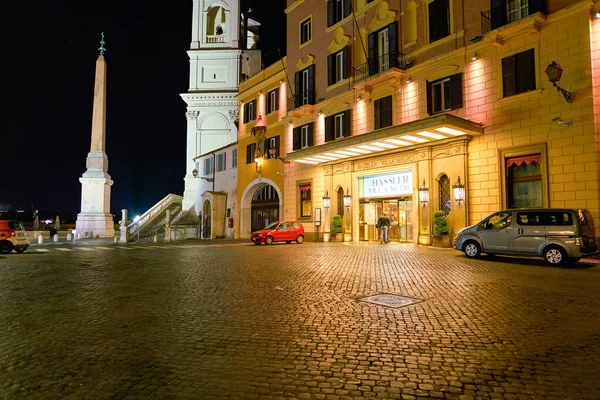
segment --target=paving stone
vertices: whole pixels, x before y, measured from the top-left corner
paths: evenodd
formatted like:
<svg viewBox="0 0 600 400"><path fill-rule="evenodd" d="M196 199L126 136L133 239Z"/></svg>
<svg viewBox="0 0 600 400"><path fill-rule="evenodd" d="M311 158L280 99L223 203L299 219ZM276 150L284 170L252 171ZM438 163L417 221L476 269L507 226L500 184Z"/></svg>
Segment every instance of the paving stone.
<svg viewBox="0 0 600 400"><path fill-rule="evenodd" d="M600 326L600 311L596 300L600 285L599 266L583 264L573 268L547 267L543 261L496 257L471 260L456 251L406 245L390 247L313 243L291 246L215 245L159 245L129 247L129 252L98 249L65 251L53 249L30 257L0 257L0 398L14 399L159 398L169 399L204 398L275 399L286 398L325 399L378 398L395 399L600 399L600 345L596 326ZM356 301L378 293L390 293L423 300L410 306L394 309Z"/></svg>

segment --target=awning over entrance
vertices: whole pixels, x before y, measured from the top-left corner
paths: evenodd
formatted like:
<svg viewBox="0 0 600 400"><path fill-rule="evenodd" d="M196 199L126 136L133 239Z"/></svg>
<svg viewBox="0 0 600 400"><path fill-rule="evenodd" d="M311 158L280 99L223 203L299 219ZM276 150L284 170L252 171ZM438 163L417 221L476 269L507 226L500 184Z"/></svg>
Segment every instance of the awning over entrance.
<svg viewBox="0 0 600 400"><path fill-rule="evenodd" d="M483 125L448 114L442 114L404 124L374 131L367 134L347 137L329 142L322 145L296 151L287 155L285 160L309 164L316 164L357 157L363 157L369 154L397 149L408 148L451 138L467 135L474 136L483 134Z"/></svg>

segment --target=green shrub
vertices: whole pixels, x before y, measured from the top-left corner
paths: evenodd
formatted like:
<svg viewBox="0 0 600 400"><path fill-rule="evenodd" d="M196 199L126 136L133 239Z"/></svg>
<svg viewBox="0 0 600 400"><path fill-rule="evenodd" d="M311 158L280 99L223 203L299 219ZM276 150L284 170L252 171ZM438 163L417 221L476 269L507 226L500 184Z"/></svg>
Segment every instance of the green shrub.
<svg viewBox="0 0 600 400"><path fill-rule="evenodd" d="M331 229L332 233L341 233L343 232L342 227L342 217L339 215L334 215L331 224Z"/></svg>
<svg viewBox="0 0 600 400"><path fill-rule="evenodd" d="M435 235L448 235L447 217L444 211L438 210L433 213L433 230Z"/></svg>

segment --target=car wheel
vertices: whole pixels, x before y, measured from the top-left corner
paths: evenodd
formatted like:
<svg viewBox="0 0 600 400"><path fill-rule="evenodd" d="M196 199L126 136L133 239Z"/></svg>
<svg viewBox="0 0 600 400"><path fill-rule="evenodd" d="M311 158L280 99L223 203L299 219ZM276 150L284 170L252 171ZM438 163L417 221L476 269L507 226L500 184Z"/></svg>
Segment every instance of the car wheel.
<svg viewBox="0 0 600 400"><path fill-rule="evenodd" d="M566 254L562 248L558 247L550 247L545 250L544 257L549 264L556 265L562 265L566 260Z"/></svg>
<svg viewBox="0 0 600 400"><path fill-rule="evenodd" d="M304 241L304 236L302 235L298 235L297 239L296 237L296 241L298 244L302 244Z"/></svg>
<svg viewBox="0 0 600 400"><path fill-rule="evenodd" d="M13 244L8 241L5 240L5 241L0 242L0 254L7 254L11 253L13 249Z"/></svg>
<svg viewBox="0 0 600 400"><path fill-rule="evenodd" d="M464 253L470 258L478 258L481 254L481 249L478 243L474 241L469 241L464 244L463 249Z"/></svg>
<svg viewBox="0 0 600 400"><path fill-rule="evenodd" d="M27 247L22 247L14 250L18 253L22 253L26 251L27 249Z"/></svg>
<svg viewBox="0 0 600 400"><path fill-rule="evenodd" d="M265 244L268 245L274 244L273 243L274 240L272 236L267 236L265 240Z"/></svg>

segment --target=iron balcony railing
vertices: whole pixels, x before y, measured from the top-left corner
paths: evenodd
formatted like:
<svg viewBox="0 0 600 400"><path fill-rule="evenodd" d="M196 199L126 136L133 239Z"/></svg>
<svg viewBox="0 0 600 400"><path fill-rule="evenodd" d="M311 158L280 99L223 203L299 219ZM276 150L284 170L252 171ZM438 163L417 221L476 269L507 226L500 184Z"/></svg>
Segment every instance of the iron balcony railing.
<svg viewBox="0 0 600 400"><path fill-rule="evenodd" d="M406 69L407 65L406 60L406 56L402 53L393 52L378 57L363 64L354 67L354 81L355 83L363 81L369 77L386 71L392 68Z"/></svg>
<svg viewBox="0 0 600 400"><path fill-rule="evenodd" d="M481 31L483 35L491 30L491 10L486 12L481 12Z"/></svg>

